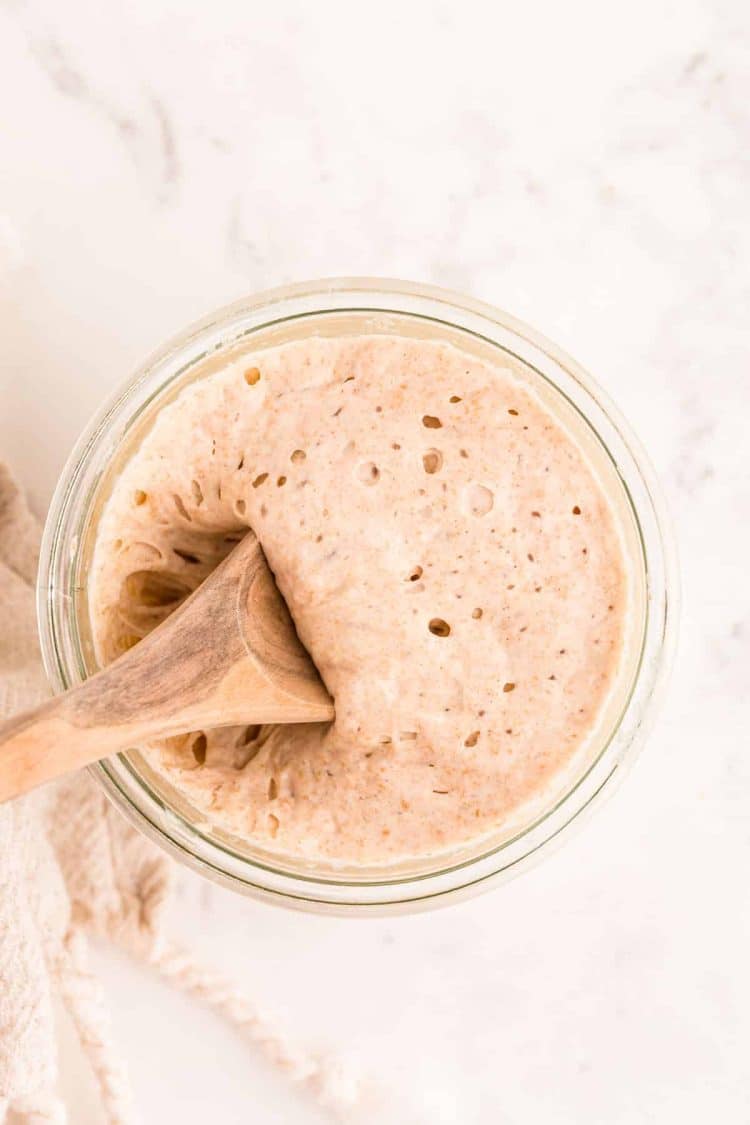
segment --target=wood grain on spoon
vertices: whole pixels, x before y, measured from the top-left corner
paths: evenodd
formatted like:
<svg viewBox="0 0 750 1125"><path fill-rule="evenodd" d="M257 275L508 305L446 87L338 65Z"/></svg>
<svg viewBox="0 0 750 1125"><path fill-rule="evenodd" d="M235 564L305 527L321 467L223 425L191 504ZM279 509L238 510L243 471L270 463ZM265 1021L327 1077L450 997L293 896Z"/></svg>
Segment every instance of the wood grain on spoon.
<svg viewBox="0 0 750 1125"><path fill-rule="evenodd" d="M76 688L0 725L0 802L18 795L46 781L153 738L199 729L238 724L321 722L333 719L334 706L298 636L255 536L250 532L194 593L167 620L117 660Z"/></svg>

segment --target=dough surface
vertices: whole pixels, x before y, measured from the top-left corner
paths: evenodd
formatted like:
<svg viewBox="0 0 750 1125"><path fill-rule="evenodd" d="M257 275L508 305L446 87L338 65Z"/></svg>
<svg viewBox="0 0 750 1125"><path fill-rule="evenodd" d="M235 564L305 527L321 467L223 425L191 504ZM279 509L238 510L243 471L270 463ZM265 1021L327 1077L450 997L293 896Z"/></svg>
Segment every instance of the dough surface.
<svg viewBox="0 0 750 1125"><path fill-rule="evenodd" d="M199 584L249 526L255 530L307 648L336 703L333 725L198 731L144 749L149 761L212 823L284 856L368 864L428 856L496 831L554 781L591 729L610 691L621 655L628 590L623 551L611 509L583 453L540 400L513 375L440 342L379 335L308 339L245 355L184 389L161 413L120 474L99 523L91 573L90 600L98 660L105 664L144 635Z"/></svg>

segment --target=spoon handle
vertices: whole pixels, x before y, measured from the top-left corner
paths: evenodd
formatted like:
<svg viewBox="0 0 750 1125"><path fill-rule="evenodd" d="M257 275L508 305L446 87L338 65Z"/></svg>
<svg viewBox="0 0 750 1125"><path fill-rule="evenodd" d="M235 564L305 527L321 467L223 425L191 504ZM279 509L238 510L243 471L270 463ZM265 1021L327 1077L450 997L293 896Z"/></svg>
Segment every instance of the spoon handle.
<svg viewBox="0 0 750 1125"><path fill-rule="evenodd" d="M81 713L75 706L75 691L52 699L37 707L0 724L0 803L25 792L40 784L77 769L138 741L138 734L134 724L111 726L81 721Z"/></svg>
<svg viewBox="0 0 750 1125"><path fill-rule="evenodd" d="M197 729L235 724L321 722L333 718L333 705L305 651L299 643L255 537L249 534L211 575L168 619L115 661L79 685L32 710L0 724L0 803L44 782L145 741Z"/></svg>

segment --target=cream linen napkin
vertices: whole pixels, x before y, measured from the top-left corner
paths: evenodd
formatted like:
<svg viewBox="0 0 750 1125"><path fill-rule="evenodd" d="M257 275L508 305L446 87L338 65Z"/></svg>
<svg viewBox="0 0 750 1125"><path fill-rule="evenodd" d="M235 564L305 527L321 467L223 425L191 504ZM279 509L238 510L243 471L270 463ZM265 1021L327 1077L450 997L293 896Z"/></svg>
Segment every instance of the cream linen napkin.
<svg viewBox="0 0 750 1125"><path fill-rule="evenodd" d="M135 1120L124 1070L110 1042L100 987L87 966L87 948L90 935L111 940L156 968L178 986L223 1014L293 1080L301 1082L338 1117L358 1100L356 1084L333 1063L291 1050L226 979L197 964L187 951L163 937L162 920L171 881L171 861L126 823L86 773L0 807L0 1124L36 1125L66 1121L65 1107L57 1092L57 1056L52 997L58 996L69 1010L98 1083L105 1119L112 1125L125 1125ZM49 694L39 654L34 601L40 532L7 468L0 464L0 719L33 705Z"/></svg>

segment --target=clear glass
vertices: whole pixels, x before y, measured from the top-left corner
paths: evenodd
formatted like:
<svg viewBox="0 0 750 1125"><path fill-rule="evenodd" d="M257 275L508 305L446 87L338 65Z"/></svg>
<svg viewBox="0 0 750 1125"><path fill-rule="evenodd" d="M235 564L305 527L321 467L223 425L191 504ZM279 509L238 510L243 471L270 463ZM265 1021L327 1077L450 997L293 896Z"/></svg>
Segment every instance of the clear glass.
<svg viewBox="0 0 750 1125"><path fill-rule="evenodd" d="M678 581L673 544L660 495L645 455L612 404L579 365L531 329L492 307L446 291L405 282L370 279L334 279L291 286L259 294L211 314L155 353L96 415L71 454L54 497L45 529L39 575L38 608L43 657L53 691L64 691L95 671L86 597L86 573L100 510L120 466L160 408L191 380L202 377L238 348L263 347L310 335L390 333L448 341L493 363L510 368L539 394L584 449L611 501L632 572L631 611L621 672L597 726L553 793L542 803L524 809L497 834L440 856L370 869L300 863L272 855L212 827L133 750L91 767L91 772L117 806L136 825L188 866L237 890L299 909L362 912L427 908L487 888L517 872L544 853L612 789L642 743L668 672L676 633Z"/></svg>

